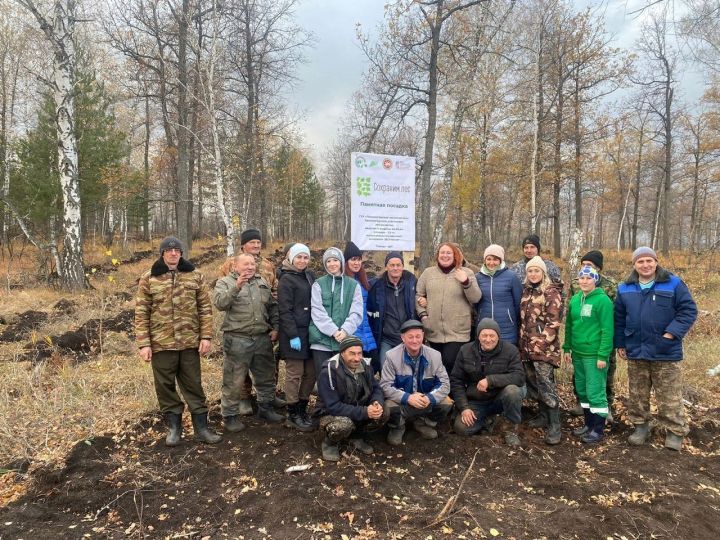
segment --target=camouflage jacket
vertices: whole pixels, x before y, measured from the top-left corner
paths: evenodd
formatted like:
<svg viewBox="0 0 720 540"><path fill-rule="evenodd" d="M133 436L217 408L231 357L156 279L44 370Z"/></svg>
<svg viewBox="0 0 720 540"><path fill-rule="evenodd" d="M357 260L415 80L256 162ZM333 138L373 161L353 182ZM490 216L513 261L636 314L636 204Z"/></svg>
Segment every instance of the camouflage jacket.
<svg viewBox="0 0 720 540"><path fill-rule="evenodd" d="M552 282L544 292L529 285L524 288L520 306L520 331L519 348L522 361L545 361L559 368L561 359L561 349L559 338L563 307L561 291L563 283Z"/></svg>
<svg viewBox="0 0 720 540"><path fill-rule="evenodd" d="M184 350L198 347L200 339L213 339L213 329L212 307L208 287L202 274L196 270L192 264L181 258L176 271L170 271L162 259L155 262L150 270L144 273L139 280L136 299L135 318L136 341L139 348L150 346L154 352L169 350Z"/></svg>
<svg viewBox="0 0 720 540"><path fill-rule="evenodd" d="M271 261L258 255L255 259L257 271L270 287L272 295L276 300L277 298L278 277L275 266ZM219 271L219 279L220 279L226 276L233 270L234 262L234 257L230 257L224 262Z"/></svg>
<svg viewBox="0 0 720 540"><path fill-rule="evenodd" d="M277 302L271 293L270 287L263 277L257 274L239 290L235 287L238 273L232 272L227 276L218 280L213 291L213 303L218 310L226 312L221 328L221 332L231 332L247 336L255 336L268 333L273 330L278 330L279 324L279 315Z"/></svg>
<svg viewBox="0 0 720 540"><path fill-rule="evenodd" d="M558 266L551 260L543 258L543 260L546 266L548 277L555 282L561 282L561 272ZM525 285L526 267L528 260L524 258L521 259L509 267L518 277L523 285Z"/></svg>
<svg viewBox="0 0 720 540"><path fill-rule="evenodd" d="M603 289L610 300L614 302L617 294L618 285L616 281L604 275L600 274L600 280L596 287ZM572 298L576 293L580 291L578 278L576 277L571 280L569 297Z"/></svg>

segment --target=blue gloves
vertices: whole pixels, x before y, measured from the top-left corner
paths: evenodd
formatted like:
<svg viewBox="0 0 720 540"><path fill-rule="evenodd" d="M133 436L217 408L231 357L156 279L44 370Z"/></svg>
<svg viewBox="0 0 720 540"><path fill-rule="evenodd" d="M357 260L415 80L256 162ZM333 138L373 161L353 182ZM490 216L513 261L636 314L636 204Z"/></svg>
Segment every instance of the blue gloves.
<svg viewBox="0 0 720 540"><path fill-rule="evenodd" d="M300 351L302 347L301 343L301 339L299 337L295 337L295 338L290 339L289 343L291 348L296 351Z"/></svg>

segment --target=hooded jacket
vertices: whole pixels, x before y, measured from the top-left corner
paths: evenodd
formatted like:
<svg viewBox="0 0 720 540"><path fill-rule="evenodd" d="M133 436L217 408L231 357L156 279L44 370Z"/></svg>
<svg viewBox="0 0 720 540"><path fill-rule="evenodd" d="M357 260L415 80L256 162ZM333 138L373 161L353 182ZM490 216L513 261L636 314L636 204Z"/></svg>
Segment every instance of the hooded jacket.
<svg viewBox="0 0 720 540"><path fill-rule="evenodd" d="M340 329L344 330L348 336L354 334L363 319L363 301L359 283L355 280L345 275L334 276L328 272L313 283L311 290L311 320L309 328L309 339L312 349L328 351L339 351L339 344L333 336ZM333 257L339 259L342 269L345 264L344 257L338 249Z"/></svg>
<svg viewBox="0 0 720 540"><path fill-rule="evenodd" d="M559 334L562 316L562 283L551 282L544 291L537 287L526 285L523 291L520 310L520 328L519 351L523 361L545 361L559 368L561 360L561 350L559 340Z"/></svg>
<svg viewBox="0 0 720 540"><path fill-rule="evenodd" d="M564 350L582 357L589 357L599 360L608 360L613 348L613 334L614 330L613 313L613 304L603 289L596 288L586 295L581 291L575 294L569 302L568 315L565 328Z"/></svg>
<svg viewBox="0 0 720 540"><path fill-rule="evenodd" d="M615 333L614 342L616 348L624 348L629 359L669 361L678 361L683 359L683 339L694 323L697 317L697 306L686 284L676 276L658 265L654 285L645 291L640 288L638 274L634 270L626 281L619 285L614 308ZM670 333L675 339L664 338L663 333Z"/></svg>
<svg viewBox="0 0 720 540"><path fill-rule="evenodd" d="M386 270L382 276L373 283L368 294L367 307L368 317L376 344L381 344L383 337L383 331L387 310L388 296L394 294L397 289L389 282ZM403 270L400 283L403 287L398 291L398 296L403 303L407 319L408 320L416 318L415 309L415 296L417 279L410 271ZM400 343L399 326L398 328L397 343ZM401 324L406 321L400 321Z"/></svg>
<svg viewBox="0 0 720 540"><path fill-rule="evenodd" d="M482 294L481 298L477 306L478 320L485 318L490 318L496 321L500 327L501 339L516 345L518 341L519 313L523 287L516 274L508 266L496 271L492 276L485 274L482 270L475 275Z"/></svg>
<svg viewBox="0 0 720 540"><path fill-rule="evenodd" d="M518 350L513 344L505 342L501 339L493 350L483 352L477 340L466 344L461 347L450 377L451 395L459 411L469 408L469 400L482 401L494 400L506 386L511 385L522 387L525 383L525 376ZM486 392L480 392L477 388L477 383L484 378L488 379L488 388Z"/></svg>
<svg viewBox="0 0 720 540"><path fill-rule="evenodd" d="M308 269L299 272L289 261L285 260L281 266L278 284L278 305L280 322L279 333L279 345L281 357L285 359L298 359L302 360L310 358L309 329L311 318L311 289L315 279L313 272ZM301 351L296 351L290 347L289 341L296 337L300 338L301 344Z"/></svg>
<svg viewBox="0 0 720 540"><path fill-rule="evenodd" d="M161 257L153 265L150 270L144 273L139 280L136 298L135 319L136 344L140 348L150 346L153 352L197 348L201 339L212 339L214 334L212 310L209 289L202 274L187 260L180 258L176 271L171 271Z"/></svg>
<svg viewBox="0 0 720 540"><path fill-rule="evenodd" d="M318 393L318 399L314 416L323 416L327 415L348 417L355 422L368 421L367 406L376 401L384 406L383 394L373 374L373 370L365 361L361 361L359 369L354 373L348 369L342 360L340 354L336 354L324 364L317 379Z"/></svg>

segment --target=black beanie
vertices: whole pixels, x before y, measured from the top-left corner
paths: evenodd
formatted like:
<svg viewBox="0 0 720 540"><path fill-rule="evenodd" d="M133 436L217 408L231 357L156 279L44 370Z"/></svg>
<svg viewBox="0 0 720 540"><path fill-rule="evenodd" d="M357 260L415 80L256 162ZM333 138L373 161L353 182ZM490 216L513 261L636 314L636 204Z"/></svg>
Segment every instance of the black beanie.
<svg viewBox="0 0 720 540"><path fill-rule="evenodd" d="M581 257L580 261L590 261L597 269L602 270L603 266L604 258L602 252L598 250L592 250L587 253Z"/></svg>
<svg viewBox="0 0 720 540"><path fill-rule="evenodd" d="M255 229L247 229L241 233L240 242L241 246L252 240L257 240L262 241L261 236L259 230Z"/></svg>
<svg viewBox="0 0 720 540"><path fill-rule="evenodd" d="M179 249L182 254L183 250L182 242L177 238L173 236L168 236L162 240L159 250L160 252L160 256L162 256L164 251L171 249Z"/></svg>
<svg viewBox="0 0 720 540"><path fill-rule="evenodd" d="M402 253L398 251L391 251L386 255L385 260L386 267L388 263L391 259L396 258L400 260L403 264L404 266L404 262Z"/></svg>
<svg viewBox="0 0 720 540"><path fill-rule="evenodd" d="M527 244L531 244L537 247L539 253L540 249L541 251L541 246L539 236L535 234L530 234L523 239L521 247L523 247L527 245Z"/></svg>
<svg viewBox="0 0 720 540"><path fill-rule="evenodd" d="M485 329L490 329L496 332L499 338L501 334L500 332L500 328L497 322L491 318L484 318L477 324L477 335L479 336L480 332Z"/></svg>
<svg viewBox="0 0 720 540"><path fill-rule="evenodd" d="M352 335L345 338L340 342L339 347L339 351L342 352L349 348L354 346L358 346L362 347L362 342L357 336Z"/></svg>
<svg viewBox="0 0 720 540"><path fill-rule="evenodd" d="M348 242L345 247L345 249L343 253L346 264L352 257L362 257L362 251L352 242Z"/></svg>

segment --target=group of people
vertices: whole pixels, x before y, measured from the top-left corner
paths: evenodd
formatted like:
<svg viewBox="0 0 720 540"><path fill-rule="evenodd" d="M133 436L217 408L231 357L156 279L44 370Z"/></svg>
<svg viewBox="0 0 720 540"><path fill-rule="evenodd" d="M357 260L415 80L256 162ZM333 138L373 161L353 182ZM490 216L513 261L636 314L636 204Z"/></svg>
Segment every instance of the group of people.
<svg viewBox="0 0 720 540"><path fill-rule="evenodd" d="M617 356L628 360L629 418L635 427L629 444L644 444L650 434L650 392L654 387L660 424L666 428L665 446L678 451L688 430L683 406L680 361L683 357L682 341L697 316L697 308L685 283L659 265L656 252L645 246L633 252L630 276L618 286L602 273L604 255L595 249L582 257L580 269L566 293L558 266L540 256L540 239L533 233L522 240L524 258L508 267L502 246L488 245L478 273L469 268L459 247L449 241L438 246L434 263L418 277L406 270L402 253L390 251L385 258L385 270L376 280L367 278L362 251L350 241L343 251L333 246L323 253L324 276L316 277L310 269L311 251L302 243L289 244L279 270L260 255L260 232L251 228L241 234L241 253L226 265L212 292L202 275L182 255L182 244L174 236L162 240L159 258L139 280L136 304L136 337L141 357L152 364L158 401L168 424L167 446L177 445L181 440L183 404L176 391L177 383L189 407L196 437L205 443L217 443L221 437L207 427L207 402L201 385L199 355L208 354L213 333L212 306L225 314L221 327L224 357L221 408L225 432L242 431L241 416L253 413L249 392L256 388L258 417L306 432L322 430L322 458L333 462L340 459L339 443L346 441L361 453L373 453L365 434L386 425L388 445L401 445L408 424L426 439L437 438L437 425L452 415L453 431L465 437L502 425L506 444L519 447L522 403L526 396L537 403L538 413L528 424L545 429L545 443L553 445L561 441L560 404L554 373L564 362L572 362L577 405L571 412L584 416L584 424L571 433L590 445L603 439L606 421L612 417L613 375ZM276 396L278 366L272 343L285 363L284 402ZM318 395L312 414L308 410L313 391ZM563 319L565 323L564 342L559 342ZM286 405L287 417L276 411Z"/></svg>

